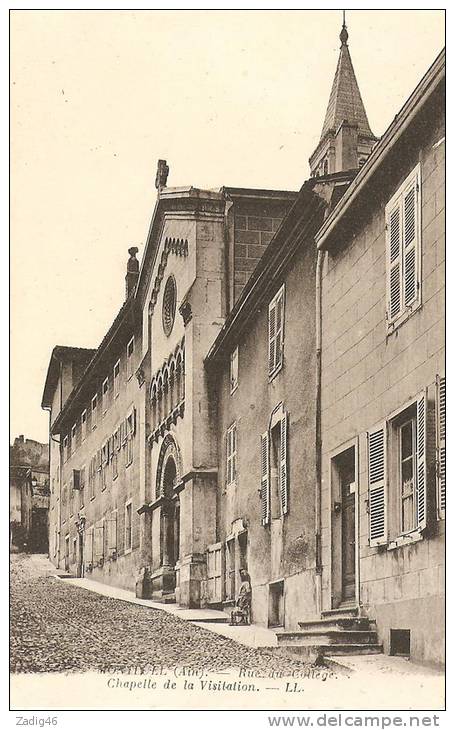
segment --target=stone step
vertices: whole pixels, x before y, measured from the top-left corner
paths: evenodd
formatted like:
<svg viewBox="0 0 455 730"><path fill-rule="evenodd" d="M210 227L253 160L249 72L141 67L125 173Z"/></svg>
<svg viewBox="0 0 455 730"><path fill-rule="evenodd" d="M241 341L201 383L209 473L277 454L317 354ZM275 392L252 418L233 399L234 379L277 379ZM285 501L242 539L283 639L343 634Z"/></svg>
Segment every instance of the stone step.
<svg viewBox="0 0 455 730"><path fill-rule="evenodd" d="M330 656L335 655L357 655L380 654L383 652L383 648L382 644L374 643L376 644L336 644L321 646L319 647L322 651L324 655Z"/></svg>
<svg viewBox="0 0 455 730"><path fill-rule="evenodd" d="M332 630L375 630L376 626L375 622L366 617L348 617L336 616L315 620L298 622L298 624L302 630L309 631L321 629Z"/></svg>
<svg viewBox="0 0 455 730"><path fill-rule="evenodd" d="M194 623L202 623L221 624L225 624L229 622L229 617L227 616L223 617L217 616L212 617L209 616L205 617L198 617L190 619Z"/></svg>
<svg viewBox="0 0 455 730"><path fill-rule="evenodd" d="M329 629L323 627L307 631L285 632L277 634L278 645L282 646L296 646L303 645L310 646L318 644L324 645L343 644L341 645L354 644L368 644L373 645L377 643L377 635L376 631L366 630L355 630Z"/></svg>
<svg viewBox="0 0 455 730"><path fill-rule="evenodd" d="M311 661L317 661L326 656L347 656L380 654L384 651L382 645L378 644L322 644L317 644L307 645L303 644L299 645L292 645L278 646L275 651L281 655L294 656Z"/></svg>

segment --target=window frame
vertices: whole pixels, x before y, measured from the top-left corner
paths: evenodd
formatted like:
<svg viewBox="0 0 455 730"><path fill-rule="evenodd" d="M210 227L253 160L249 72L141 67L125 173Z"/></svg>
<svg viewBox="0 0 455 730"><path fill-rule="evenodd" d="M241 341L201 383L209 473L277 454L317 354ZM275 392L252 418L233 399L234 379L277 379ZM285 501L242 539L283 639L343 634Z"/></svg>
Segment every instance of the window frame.
<svg viewBox="0 0 455 730"><path fill-rule="evenodd" d="M235 420L228 428L226 432L226 487L236 486L237 482L237 441L238 437L237 432L237 423Z"/></svg>
<svg viewBox="0 0 455 730"><path fill-rule="evenodd" d="M85 439L87 434L87 409L84 409L81 414L81 441L82 443Z"/></svg>
<svg viewBox="0 0 455 730"><path fill-rule="evenodd" d="M239 347L238 344L230 354L230 392L231 396L238 388L239 384Z"/></svg>
<svg viewBox="0 0 455 730"><path fill-rule="evenodd" d="M135 339L133 335L127 344L126 349L126 381L128 382L134 374L133 369L132 361L133 361L135 346ZM128 352L131 345L131 353Z"/></svg>
<svg viewBox="0 0 455 730"><path fill-rule="evenodd" d="M120 357L114 365L113 372L113 386L114 400L119 397L120 391ZM118 369L117 375L116 373L116 369Z"/></svg>
<svg viewBox="0 0 455 730"><path fill-rule="evenodd" d="M132 517L133 513L132 504L132 499L130 499L125 502L124 513L125 524L124 525L124 554L132 553L132 547L133 519ZM130 508L130 515L129 538L129 545L127 548L127 539L128 529L127 522L128 508Z"/></svg>
<svg viewBox="0 0 455 730"><path fill-rule="evenodd" d="M98 415L98 395L96 392L93 397L91 399L91 427L92 431L96 429L97 425ZM95 406L93 405L95 402Z"/></svg>
<svg viewBox="0 0 455 730"><path fill-rule="evenodd" d="M285 327L285 283L283 283L269 303L267 323L268 333L267 362L269 382L274 379L277 374L281 371L284 365L284 349ZM279 329L276 328L276 313L277 305L281 300L281 325ZM275 334L271 335L272 312L275 318L274 333ZM279 334L279 348L280 356L278 361L277 352L278 332ZM273 343L273 365L271 368L272 341Z"/></svg>
<svg viewBox="0 0 455 730"><path fill-rule="evenodd" d="M109 389L109 377L106 377L102 383L101 393L102 411L102 416L104 417L108 410L109 405L108 401Z"/></svg>
<svg viewBox="0 0 455 730"><path fill-rule="evenodd" d="M387 335L391 334L415 312L422 306L422 197L421 166L419 162L397 189L385 206L385 223L386 243L385 247L386 263L386 317ZM405 287L406 281L404 227L404 203L406 195L414 185L416 193L415 204L415 265L416 271L415 276L416 296L407 306L405 303ZM389 218L398 205L400 212L400 251L398 264L400 268L400 310L392 316L391 309L391 263Z"/></svg>
<svg viewBox="0 0 455 730"><path fill-rule="evenodd" d="M75 423L71 428L71 455L75 454L76 448L76 441L77 427L77 423Z"/></svg>

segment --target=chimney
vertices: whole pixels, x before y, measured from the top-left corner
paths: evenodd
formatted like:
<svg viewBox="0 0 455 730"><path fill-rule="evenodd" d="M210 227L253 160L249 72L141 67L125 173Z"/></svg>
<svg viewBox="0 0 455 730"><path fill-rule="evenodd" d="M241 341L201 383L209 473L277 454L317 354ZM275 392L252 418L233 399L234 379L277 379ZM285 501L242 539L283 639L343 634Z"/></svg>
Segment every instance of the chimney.
<svg viewBox="0 0 455 730"><path fill-rule="evenodd" d="M127 250L130 256L127 263L127 271L125 279L126 285L126 300L130 297L134 291L139 275L139 263L136 257L139 249L136 247L132 247Z"/></svg>

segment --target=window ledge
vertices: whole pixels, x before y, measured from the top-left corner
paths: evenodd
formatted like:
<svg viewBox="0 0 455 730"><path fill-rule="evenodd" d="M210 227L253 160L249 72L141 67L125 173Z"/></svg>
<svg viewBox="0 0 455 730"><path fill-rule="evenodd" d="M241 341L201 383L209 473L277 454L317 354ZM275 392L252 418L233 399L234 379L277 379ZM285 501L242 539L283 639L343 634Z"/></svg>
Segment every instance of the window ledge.
<svg viewBox="0 0 455 730"><path fill-rule="evenodd" d="M394 334L411 316L422 308L422 303L418 302L413 305L400 314L396 319L391 322L386 324L386 336L388 337Z"/></svg>
<svg viewBox="0 0 455 730"><path fill-rule="evenodd" d="M388 544L387 550L392 550L400 547L406 545L412 544L417 542L423 540L423 535L421 529L405 534L399 536Z"/></svg>

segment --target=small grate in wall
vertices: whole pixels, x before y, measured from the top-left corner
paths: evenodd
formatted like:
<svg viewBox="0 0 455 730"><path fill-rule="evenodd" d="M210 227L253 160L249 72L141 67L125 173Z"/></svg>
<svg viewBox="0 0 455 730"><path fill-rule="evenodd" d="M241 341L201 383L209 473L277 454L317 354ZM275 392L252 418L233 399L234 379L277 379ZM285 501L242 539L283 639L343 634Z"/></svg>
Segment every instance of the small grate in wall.
<svg viewBox="0 0 455 730"><path fill-rule="evenodd" d="M410 629L390 629L390 655L395 656L401 656L410 657Z"/></svg>

